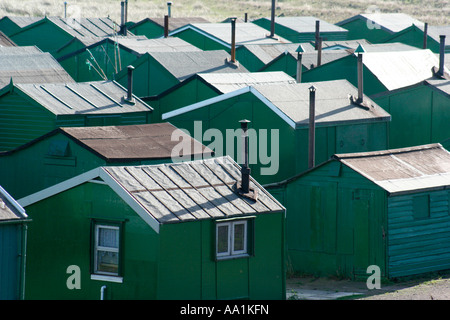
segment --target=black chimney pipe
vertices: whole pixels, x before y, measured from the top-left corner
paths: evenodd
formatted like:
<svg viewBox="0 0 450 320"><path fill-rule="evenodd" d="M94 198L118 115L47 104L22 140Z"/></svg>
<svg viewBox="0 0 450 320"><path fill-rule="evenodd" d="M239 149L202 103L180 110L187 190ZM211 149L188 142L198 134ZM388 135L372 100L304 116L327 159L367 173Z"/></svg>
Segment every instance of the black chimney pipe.
<svg viewBox="0 0 450 320"><path fill-rule="evenodd" d="M172 3L170 0L168 3L167 1L168 11L168 16L171 17L171 7Z"/></svg>
<svg viewBox="0 0 450 320"><path fill-rule="evenodd" d="M121 1L121 18L120 33L121 35L126 36L127 34L127 30L125 22L125 2L123 1Z"/></svg>
<svg viewBox="0 0 450 320"><path fill-rule="evenodd" d="M299 46L296 51L297 53L297 69L296 78L296 82L299 83L301 82L302 70L302 57L304 50L301 44Z"/></svg>
<svg viewBox="0 0 450 320"><path fill-rule="evenodd" d="M444 69L445 51L445 40L446 36L444 35L440 35L440 43L439 62L439 69L438 73L440 76L444 76Z"/></svg>
<svg viewBox="0 0 450 320"><path fill-rule="evenodd" d="M169 17L170 16L166 15L164 17L164 38L167 38L169 33Z"/></svg>
<svg viewBox="0 0 450 320"><path fill-rule="evenodd" d="M237 18L236 17L232 17L230 18L231 24L231 62L234 63L236 62L236 21Z"/></svg>
<svg viewBox="0 0 450 320"><path fill-rule="evenodd" d="M320 37L318 38L317 55L317 67L321 65L322 46L322 37Z"/></svg>
<svg viewBox="0 0 450 320"><path fill-rule="evenodd" d="M309 89L310 93L309 118L309 149L308 168L313 168L315 165L315 95L316 89L313 85Z"/></svg>
<svg viewBox="0 0 450 320"><path fill-rule="evenodd" d="M249 168L248 145L248 131L247 133L249 120L243 120L239 121L241 123L241 127L243 140L243 164L241 168L242 179L241 184L241 192L245 194L249 193L250 191L250 175L251 169Z"/></svg>
<svg viewBox="0 0 450 320"><path fill-rule="evenodd" d="M272 37L273 38L275 34L275 5L276 0L272 0L271 15L271 28L270 37Z"/></svg>
<svg viewBox="0 0 450 320"><path fill-rule="evenodd" d="M426 49L427 47L427 39L428 27L428 23L425 23L424 26L424 30L423 45L423 49Z"/></svg>
<svg viewBox="0 0 450 320"><path fill-rule="evenodd" d="M128 81L127 96L126 100L129 102L132 102L133 100L133 96L132 98L133 92L133 71L135 68L131 65L130 65L127 67L128 71Z"/></svg>
<svg viewBox="0 0 450 320"><path fill-rule="evenodd" d="M318 45L320 34L320 21L318 20L316 20L315 25L315 50L318 50Z"/></svg>

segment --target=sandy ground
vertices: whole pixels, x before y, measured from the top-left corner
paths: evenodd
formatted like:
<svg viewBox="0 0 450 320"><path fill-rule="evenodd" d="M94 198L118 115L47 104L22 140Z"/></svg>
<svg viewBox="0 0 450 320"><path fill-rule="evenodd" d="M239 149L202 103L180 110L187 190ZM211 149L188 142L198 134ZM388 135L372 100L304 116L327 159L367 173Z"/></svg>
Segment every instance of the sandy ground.
<svg viewBox="0 0 450 320"><path fill-rule="evenodd" d="M368 289L365 281L338 280L338 279L308 277L296 277L287 279L286 284L287 292L291 299L341 299L366 300L450 300L450 271L445 273L425 275L419 277L385 282L382 282L380 289ZM315 296L311 294L315 292L319 294Z"/></svg>

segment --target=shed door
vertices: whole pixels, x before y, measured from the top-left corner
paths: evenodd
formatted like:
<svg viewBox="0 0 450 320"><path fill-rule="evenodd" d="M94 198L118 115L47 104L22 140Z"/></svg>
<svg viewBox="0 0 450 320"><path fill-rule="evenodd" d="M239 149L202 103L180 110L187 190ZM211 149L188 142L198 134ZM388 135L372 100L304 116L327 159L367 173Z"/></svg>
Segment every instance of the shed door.
<svg viewBox="0 0 450 320"><path fill-rule="evenodd" d="M336 153L362 152L367 151L368 139L368 129L366 124L361 124L357 125L353 125L339 126L336 129Z"/></svg>
<svg viewBox="0 0 450 320"><path fill-rule="evenodd" d="M19 268L19 248L18 229L17 225L4 225L0 227L0 300L14 300L19 299L19 274L18 276Z"/></svg>
<svg viewBox="0 0 450 320"><path fill-rule="evenodd" d="M357 198L352 200L352 204L354 215L354 221L355 225L354 232L354 274L366 274L367 268L369 265L369 200L363 198L357 199Z"/></svg>

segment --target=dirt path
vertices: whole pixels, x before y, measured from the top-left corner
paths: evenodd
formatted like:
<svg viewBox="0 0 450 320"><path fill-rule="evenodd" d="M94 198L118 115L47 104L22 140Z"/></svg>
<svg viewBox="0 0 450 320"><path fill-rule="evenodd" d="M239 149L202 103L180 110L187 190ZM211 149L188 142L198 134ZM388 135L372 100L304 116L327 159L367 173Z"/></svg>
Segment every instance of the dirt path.
<svg viewBox="0 0 450 320"><path fill-rule="evenodd" d="M298 277L287 279L286 284L288 294L293 299L304 299L309 295L310 299L320 298L320 293L326 300L326 296L331 297L335 296L339 299L372 300L450 300L450 270L449 272L438 274L431 274L418 277L385 283L381 282L381 289L368 289L365 281L361 281L339 280L327 278L303 277ZM314 296L310 294L315 292L319 293Z"/></svg>

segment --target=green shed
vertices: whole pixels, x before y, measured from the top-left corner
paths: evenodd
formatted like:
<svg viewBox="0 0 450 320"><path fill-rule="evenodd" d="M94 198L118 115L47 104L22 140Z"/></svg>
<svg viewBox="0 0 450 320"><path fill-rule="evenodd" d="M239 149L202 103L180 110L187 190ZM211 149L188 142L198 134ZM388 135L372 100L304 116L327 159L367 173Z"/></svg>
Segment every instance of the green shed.
<svg viewBox="0 0 450 320"><path fill-rule="evenodd" d="M307 51L301 54L302 72L309 70L328 63L342 58L352 54L355 50L350 50L333 50L311 51ZM298 53L293 49L292 51L286 51L275 58L259 70L260 72L275 71L283 71L293 77L297 77L298 69Z"/></svg>
<svg viewBox="0 0 450 320"><path fill-rule="evenodd" d="M21 30L21 29L42 19L44 17L24 16L5 16L0 19L0 30L8 36L9 36Z"/></svg>
<svg viewBox="0 0 450 320"><path fill-rule="evenodd" d="M141 98L145 98L157 95L184 81L190 77L198 73L208 73L212 72L219 73L237 73L248 72L246 68L236 63L230 62L230 56L225 50L213 50L211 51L171 52L154 52L146 53L136 60L131 64L134 68L134 79L137 79L134 85L134 93ZM126 87L128 74L127 70L123 70L114 76L117 81Z"/></svg>
<svg viewBox="0 0 450 320"><path fill-rule="evenodd" d="M202 73L196 74L157 96L144 100L153 106L153 121L161 121L161 115L168 112L226 93L242 88L253 85L269 85L285 83L296 83L295 79L282 72L247 72L243 73Z"/></svg>
<svg viewBox="0 0 450 320"><path fill-rule="evenodd" d="M256 44L244 44L240 46L236 49L236 56L239 63L246 67L250 72L257 72L264 68L268 64L281 55L290 52L295 52L300 45L302 45L304 52L312 52L315 50L313 45L309 43L277 43L275 44L264 45Z"/></svg>
<svg viewBox="0 0 450 320"><path fill-rule="evenodd" d="M130 22L126 25L128 25L127 29L131 32L136 35L142 35L150 39L159 38L164 36L165 26L165 22L164 17L160 18L145 18L137 23ZM168 31L170 32L174 30L185 26L189 24L196 23L209 23L209 21L202 17L169 17L168 22Z"/></svg>
<svg viewBox="0 0 450 320"><path fill-rule="evenodd" d="M386 44L379 45L377 44L364 47L366 53L362 53L363 73L363 83L364 93L369 96L386 91L390 91L415 84L427 79L432 78L435 74L434 70L439 68L439 60L434 53L427 49L419 49L405 45L400 44L397 46ZM345 79L354 85L358 86L357 57L357 53L344 57L304 72L302 75L302 81L309 82L341 79Z"/></svg>
<svg viewBox="0 0 450 320"><path fill-rule="evenodd" d="M20 46L26 46L35 45L45 52L49 52L58 58L58 50L65 46L76 38L77 43L71 46L74 51L85 46L85 39L90 45L93 39L115 35L119 31L117 24L109 18L74 18L47 17L47 16L21 29L17 32L10 35L11 40Z"/></svg>
<svg viewBox="0 0 450 320"><path fill-rule="evenodd" d="M207 158L212 156L212 151L208 149L169 123L88 127L70 127L58 128L28 143L10 151L0 152L0 183L17 199L39 191L100 166L133 165L156 164L184 160L192 160L198 158Z"/></svg>
<svg viewBox="0 0 450 320"><path fill-rule="evenodd" d="M379 150L387 149L387 131L390 115L364 95L367 106L351 102L357 97L357 89L345 80L337 80L311 83L298 83L249 86L163 114L162 119L170 122L181 129L185 129L197 140L206 145L218 155L228 155L239 162L240 139L235 143L240 134L234 127L240 119L250 120L250 167L253 175L259 182L264 184L285 180L308 169L309 165L309 124L311 100L315 106L315 134L315 151L311 153L315 158L316 164L326 161L335 153ZM316 89L315 97L311 99L310 86Z"/></svg>
<svg viewBox="0 0 450 320"><path fill-rule="evenodd" d="M24 298L26 248L27 228L29 220L25 211L9 193L0 185L0 300L23 300Z"/></svg>
<svg viewBox="0 0 450 320"><path fill-rule="evenodd" d="M406 148L362 153L336 154L333 158L309 171L278 184L266 185L265 188L279 199L286 208L286 243L290 267L294 271L343 277L368 277L373 271L368 274L368 266L379 266L383 278L394 278L450 268L450 153L439 144L433 144Z"/></svg>
<svg viewBox="0 0 450 320"><path fill-rule="evenodd" d="M67 83L33 83L29 84L11 83L0 90L0 150L4 151L16 148L59 127L88 126L115 125L142 124L151 123L151 116L152 108L138 98L131 94L131 99L127 98L131 92L111 80L103 82Z"/></svg>
<svg viewBox="0 0 450 320"><path fill-rule="evenodd" d="M390 113L392 118L389 130L389 148L396 148L427 144L440 142L450 137L450 80L438 79L436 78L423 81L417 84L391 91L382 93L372 96L372 99L385 110Z"/></svg>
<svg viewBox="0 0 450 320"><path fill-rule="evenodd" d="M349 31L346 39L352 40L357 39L365 39L372 43L381 43L393 35L413 25L423 27L424 23L404 13L389 13L374 12L368 13L359 14L339 22L335 24Z"/></svg>
<svg viewBox="0 0 450 320"><path fill-rule="evenodd" d="M110 300L139 299L188 300L235 299L270 300L285 299L284 230L285 209L250 176L251 195L257 194L256 199L249 194L243 195L236 184L242 180L239 166L228 157L223 157L182 163L145 166L101 167L19 200L33 221L28 230L26 299L99 299Z"/></svg>
<svg viewBox="0 0 450 320"><path fill-rule="evenodd" d="M276 17L274 21L275 34L276 34L292 42L299 43L315 41L317 34L325 41L340 40L346 40L348 31L340 26L334 25L315 17L309 16L299 16L297 17ZM252 21L253 23L262 27L265 29L270 31L272 22L271 18L265 18L260 18Z"/></svg>
<svg viewBox="0 0 450 320"><path fill-rule="evenodd" d="M181 51L186 52L197 51L201 50L179 38L148 39L143 36L139 37L108 37L88 46L64 56L59 57L58 61L77 82L95 81L108 79L114 80L116 74L127 67L140 57L147 53L156 52L177 52Z"/></svg>
<svg viewBox="0 0 450 320"><path fill-rule="evenodd" d="M225 50L230 53L232 49L232 23L193 23L177 29L169 33L170 36L179 37L199 48L203 50ZM253 23L247 22L249 23L235 23L235 45L236 51L241 45L248 44L268 44L289 43L291 42L277 35L270 37L267 30Z"/></svg>
<svg viewBox="0 0 450 320"><path fill-rule="evenodd" d="M438 53L440 52L440 35L445 35L448 40L450 37L450 26L427 26L427 32L426 43L424 38L425 36L425 30L424 26L418 26L413 24L409 27L398 32L387 38L384 42L389 43L398 42L403 43L419 48L425 48L429 49L433 52ZM445 53L450 53L450 45L448 42L444 48Z"/></svg>

